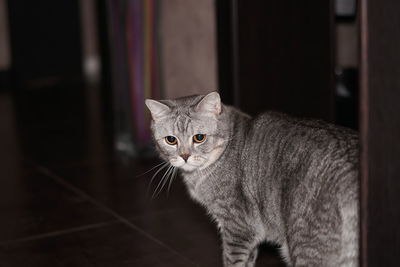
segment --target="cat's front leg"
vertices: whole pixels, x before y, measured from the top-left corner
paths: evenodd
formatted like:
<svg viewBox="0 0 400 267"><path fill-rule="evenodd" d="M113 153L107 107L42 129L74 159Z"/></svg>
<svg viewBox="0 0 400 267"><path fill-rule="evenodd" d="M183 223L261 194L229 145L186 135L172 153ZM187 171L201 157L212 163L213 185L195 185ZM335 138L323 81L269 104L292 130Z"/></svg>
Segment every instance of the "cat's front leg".
<svg viewBox="0 0 400 267"><path fill-rule="evenodd" d="M242 231L238 229L225 227L222 229L223 251L223 261L225 267L254 267L255 263L258 252L257 245L253 237L254 235L248 232Z"/></svg>
<svg viewBox="0 0 400 267"><path fill-rule="evenodd" d="M255 266L256 258L257 260L258 250L258 246L255 246L251 252L249 256L249 259L248 259L246 267L253 267Z"/></svg>

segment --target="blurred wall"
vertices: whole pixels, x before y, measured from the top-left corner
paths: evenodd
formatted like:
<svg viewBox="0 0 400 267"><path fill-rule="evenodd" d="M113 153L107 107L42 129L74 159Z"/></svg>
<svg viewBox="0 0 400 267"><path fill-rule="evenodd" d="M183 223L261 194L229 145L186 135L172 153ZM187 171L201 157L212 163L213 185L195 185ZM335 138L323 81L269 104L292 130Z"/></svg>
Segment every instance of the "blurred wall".
<svg viewBox="0 0 400 267"><path fill-rule="evenodd" d="M82 51L83 69L86 81L92 83L97 83L100 79L100 59L98 43L98 27L97 23L98 19L96 16L96 4L95 0L87 0L79 2L80 8L80 18L82 47Z"/></svg>
<svg viewBox="0 0 400 267"><path fill-rule="evenodd" d="M0 0L0 71L8 70L11 62L10 61L9 39L8 32L8 19L6 9L6 0Z"/></svg>
<svg viewBox="0 0 400 267"><path fill-rule="evenodd" d="M217 90L217 80L216 37L215 12L214 0L170 0L166 1L160 1L161 5L161 22L160 20L161 31L162 75L165 98L170 98L193 94L197 94Z"/></svg>
<svg viewBox="0 0 400 267"><path fill-rule="evenodd" d="M359 44L358 43L358 27L356 23L338 23L336 26L336 65L342 67L351 67L355 68L358 67L358 54L359 56L358 48Z"/></svg>
<svg viewBox="0 0 400 267"><path fill-rule="evenodd" d="M11 48L12 72L12 82L14 87L24 88L26 90L65 83L78 83L82 81L82 64L81 29L79 11L79 0L58 1L48 0L35 1L27 0L11 0L7 2L9 34Z"/></svg>

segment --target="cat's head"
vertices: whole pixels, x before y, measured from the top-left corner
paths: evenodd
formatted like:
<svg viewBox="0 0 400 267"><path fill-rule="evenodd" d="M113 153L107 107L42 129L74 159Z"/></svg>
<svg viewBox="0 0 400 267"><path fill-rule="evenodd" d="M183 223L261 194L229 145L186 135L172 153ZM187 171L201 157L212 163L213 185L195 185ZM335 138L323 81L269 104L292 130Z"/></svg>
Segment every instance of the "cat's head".
<svg viewBox="0 0 400 267"><path fill-rule="evenodd" d="M206 95L200 95L185 97L173 100L165 100L157 101L149 99L145 102L151 113L153 119L151 127L156 146L162 158L170 162L170 164L183 170L183 171L190 172L207 167L216 161L224 150L229 137L229 127L225 108L222 104L218 92L213 92Z"/></svg>

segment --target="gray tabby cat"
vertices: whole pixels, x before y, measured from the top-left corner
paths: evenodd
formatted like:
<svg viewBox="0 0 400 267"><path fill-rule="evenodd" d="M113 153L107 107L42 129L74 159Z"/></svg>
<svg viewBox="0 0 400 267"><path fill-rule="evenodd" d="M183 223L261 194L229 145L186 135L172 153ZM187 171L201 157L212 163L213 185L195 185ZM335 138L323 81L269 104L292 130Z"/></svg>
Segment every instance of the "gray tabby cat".
<svg viewBox="0 0 400 267"><path fill-rule="evenodd" d="M218 224L222 236L224 266L254 266L257 255L257 246L265 240L281 245L281 253L288 266L358 266L358 141L357 134L351 130L314 120L300 120L282 114L269 112L253 118L232 107L221 104L219 93L213 92L205 96L201 95L192 96L171 100L146 100L146 104L152 115L152 128L154 140L161 157L180 170L191 196L205 207Z"/></svg>

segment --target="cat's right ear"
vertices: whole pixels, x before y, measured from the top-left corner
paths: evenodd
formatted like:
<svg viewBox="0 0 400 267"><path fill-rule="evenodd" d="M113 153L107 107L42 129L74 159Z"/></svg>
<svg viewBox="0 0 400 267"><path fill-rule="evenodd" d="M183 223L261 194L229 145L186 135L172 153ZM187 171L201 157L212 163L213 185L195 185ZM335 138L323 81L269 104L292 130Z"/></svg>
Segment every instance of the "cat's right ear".
<svg viewBox="0 0 400 267"><path fill-rule="evenodd" d="M162 103L155 100L150 99L146 99L145 102L146 105L150 111L152 116L153 120L156 120L161 118L167 115L171 110L168 106Z"/></svg>
<svg viewBox="0 0 400 267"><path fill-rule="evenodd" d="M197 104L196 109L196 110L204 112L211 113L217 115L221 113L221 102L220 95L216 92L212 92L203 97L203 99Z"/></svg>

